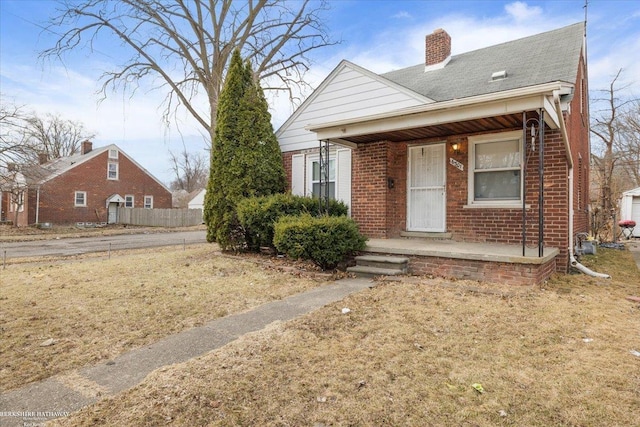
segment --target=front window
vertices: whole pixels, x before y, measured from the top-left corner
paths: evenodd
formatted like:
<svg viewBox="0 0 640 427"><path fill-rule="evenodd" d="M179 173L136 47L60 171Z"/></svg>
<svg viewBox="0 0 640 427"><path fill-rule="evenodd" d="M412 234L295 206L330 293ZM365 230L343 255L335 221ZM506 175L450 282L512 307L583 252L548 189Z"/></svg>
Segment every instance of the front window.
<svg viewBox="0 0 640 427"><path fill-rule="evenodd" d="M468 138L472 145L470 176L471 182L469 199L472 204L512 204L521 201L522 188L521 169L521 162L522 158L520 136L519 132L485 136L473 138Z"/></svg>
<svg viewBox="0 0 640 427"><path fill-rule="evenodd" d="M118 150L116 149L109 149L108 151L108 155L109 159L118 159Z"/></svg>
<svg viewBox="0 0 640 427"><path fill-rule="evenodd" d="M115 163L112 162L108 163L108 179L111 180L117 180L118 178L118 163Z"/></svg>
<svg viewBox="0 0 640 427"><path fill-rule="evenodd" d="M153 196L144 196L144 208L147 209L152 209L153 207Z"/></svg>
<svg viewBox="0 0 640 427"><path fill-rule="evenodd" d="M125 207L128 208L133 208L134 206L134 196L132 195L125 195Z"/></svg>
<svg viewBox="0 0 640 427"><path fill-rule="evenodd" d="M74 206L79 207L86 207L86 192L82 191L76 191L75 194L75 199Z"/></svg>
<svg viewBox="0 0 640 427"><path fill-rule="evenodd" d="M310 165L311 178L310 180L312 193L313 197L318 197L324 193L325 186L328 185L329 189L329 199L335 199L336 195L336 162L334 157L329 160L329 178L328 182L322 182L322 187L321 189L320 176L320 163L318 159L311 160Z"/></svg>

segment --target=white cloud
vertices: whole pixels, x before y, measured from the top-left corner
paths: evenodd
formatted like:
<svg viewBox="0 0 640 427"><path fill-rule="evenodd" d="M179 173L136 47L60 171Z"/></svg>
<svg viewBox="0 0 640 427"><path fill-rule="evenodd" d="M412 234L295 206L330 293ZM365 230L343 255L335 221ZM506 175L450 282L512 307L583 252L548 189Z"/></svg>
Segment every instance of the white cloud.
<svg viewBox="0 0 640 427"><path fill-rule="evenodd" d="M374 72L381 73L421 63L424 59L424 50L425 36L438 28L444 28L452 38L452 51L454 55L524 37L564 26L574 22L576 18L567 14L553 18L543 17L540 8L527 6L523 3L518 2L509 4L513 10L490 18L453 13L425 20L412 25L408 24L401 27L391 27L373 33L367 44L358 46L346 44L334 50L330 58L325 58L324 63L337 63L342 59L347 59ZM526 15L529 19L513 20L514 15L522 17Z"/></svg>
<svg viewBox="0 0 640 427"><path fill-rule="evenodd" d="M391 16L392 18L397 19L410 19L413 17L406 11L401 11Z"/></svg>
<svg viewBox="0 0 640 427"><path fill-rule="evenodd" d="M640 35L631 38L619 41L623 48L609 50L606 54L597 57L588 62L589 72L589 83L591 91L598 91L608 88L612 80L620 69L622 69L621 75L618 81L617 87L626 87L627 96L635 97L640 96L640 62L636 61L640 54Z"/></svg>
<svg viewBox="0 0 640 427"><path fill-rule="evenodd" d="M539 19L542 15L542 8L535 6L531 7L525 2L517 1L512 3L505 5L505 11L514 19L519 22L532 19Z"/></svg>

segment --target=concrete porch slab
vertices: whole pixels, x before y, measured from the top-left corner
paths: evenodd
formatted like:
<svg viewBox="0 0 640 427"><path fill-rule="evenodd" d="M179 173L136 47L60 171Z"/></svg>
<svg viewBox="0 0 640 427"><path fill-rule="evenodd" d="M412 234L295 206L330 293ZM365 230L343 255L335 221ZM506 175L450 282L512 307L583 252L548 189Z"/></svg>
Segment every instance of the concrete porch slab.
<svg viewBox="0 0 640 427"><path fill-rule="evenodd" d="M559 254L559 249L550 247L544 248L543 257L538 257L538 248L526 248L524 257L522 254L522 246L490 243L457 242L452 240L424 239L369 239L363 252L425 257L433 257L491 262L540 265L549 262Z"/></svg>

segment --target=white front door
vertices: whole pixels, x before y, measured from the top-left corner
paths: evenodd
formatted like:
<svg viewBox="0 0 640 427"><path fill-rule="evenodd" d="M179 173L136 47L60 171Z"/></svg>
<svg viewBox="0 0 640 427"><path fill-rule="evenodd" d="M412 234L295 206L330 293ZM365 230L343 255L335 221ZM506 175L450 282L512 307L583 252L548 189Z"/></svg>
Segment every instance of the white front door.
<svg viewBox="0 0 640 427"><path fill-rule="evenodd" d="M446 232L446 219L445 166L446 148L445 144L434 144L434 145L410 147L408 159L408 204L407 231L435 232Z"/></svg>
<svg viewBox="0 0 640 427"><path fill-rule="evenodd" d="M118 203L116 203L111 202L108 206L108 222L109 224L113 224L117 223L117 215Z"/></svg>

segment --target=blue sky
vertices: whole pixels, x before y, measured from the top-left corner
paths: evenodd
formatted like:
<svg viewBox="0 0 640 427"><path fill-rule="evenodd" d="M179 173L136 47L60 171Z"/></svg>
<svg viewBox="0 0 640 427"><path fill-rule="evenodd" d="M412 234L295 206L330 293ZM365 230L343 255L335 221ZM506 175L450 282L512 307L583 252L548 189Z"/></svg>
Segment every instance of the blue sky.
<svg viewBox="0 0 640 427"><path fill-rule="evenodd" d="M94 147L115 143L166 184L173 178L169 168L168 150L180 151L184 139L190 152L204 150L205 146L199 130L186 115L175 118L182 123L179 129L165 127L161 121L162 92L141 90L132 97L116 92L99 104L100 74L107 69L112 69L124 53L118 45L100 45L97 54L78 51L66 58L64 63L38 61L38 53L55 42L55 36L41 29L48 17L55 11L56 2L47 0L0 0L0 88L3 98L41 114L56 113L65 118L80 121L95 134ZM432 0L396 1L332 0L331 9L324 16L331 35L343 42L313 54L314 63L306 78L315 88L343 58L379 73L422 63L424 55L424 37L437 28L443 28L451 35L453 55L572 24L584 20L584 0L524 1L438 1ZM587 44L590 85L591 91L606 88L618 69L623 68L622 84L630 84L626 92L640 97L640 0L590 0L588 8ZM270 98L274 125L276 129L293 111L285 97Z"/></svg>

